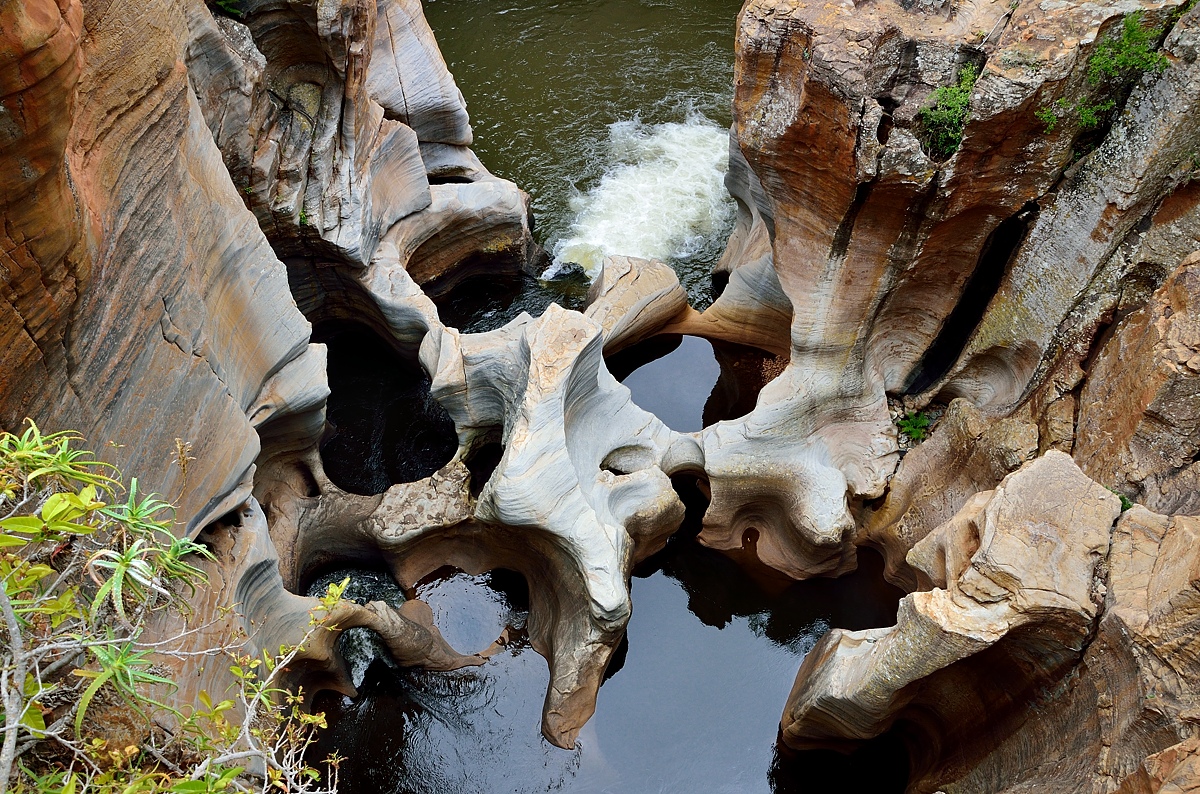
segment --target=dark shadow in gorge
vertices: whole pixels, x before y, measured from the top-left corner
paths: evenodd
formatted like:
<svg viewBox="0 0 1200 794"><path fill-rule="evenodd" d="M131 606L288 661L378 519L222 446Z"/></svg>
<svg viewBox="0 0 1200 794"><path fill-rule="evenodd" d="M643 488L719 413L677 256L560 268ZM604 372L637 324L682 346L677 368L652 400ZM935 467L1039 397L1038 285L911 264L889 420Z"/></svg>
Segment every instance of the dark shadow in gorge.
<svg viewBox="0 0 1200 794"><path fill-rule="evenodd" d="M514 319L523 311L534 317L540 316L551 303L556 303L566 309L581 310L584 306L589 285L585 276L576 272L551 281L543 281L524 272L512 274L486 275L468 277L443 293L431 295L443 323L464 333L481 333L501 327Z"/></svg>
<svg viewBox="0 0 1200 794"><path fill-rule="evenodd" d="M959 358L1000 287L1011 259L1024 240L1030 227L1036 219L1039 208L1036 202L1029 202L1017 213L1001 222L989 235L985 242L975 269L968 280L961 296L917 366L909 376L903 392L907 394L920 394L934 385L946 374Z"/></svg>
<svg viewBox="0 0 1200 794"><path fill-rule="evenodd" d="M834 626L852 631L894 625L899 601L905 593L883 580L883 557L871 549L861 549L858 554L859 566L855 572L837 579L823 578L795 581L757 561L751 545L743 552L725 553L704 547L694 539L699 533L707 501L696 477L684 474L671 478L687 509L684 524L661 551L636 566L633 576L645 578L660 570L680 584L688 596L688 610L704 624L722 629L738 617L747 617L754 632L780 646L805 654L826 630Z"/></svg>
<svg viewBox="0 0 1200 794"><path fill-rule="evenodd" d="M325 471L332 482L343 490L360 495L380 494L393 484L418 481L434 473L452 459L458 445L454 422L430 393L430 379L418 362L401 355L394 347L365 325L349 322L329 321L315 324L312 339L328 346L328 376L330 391L326 414L326 430L319 449Z"/></svg>

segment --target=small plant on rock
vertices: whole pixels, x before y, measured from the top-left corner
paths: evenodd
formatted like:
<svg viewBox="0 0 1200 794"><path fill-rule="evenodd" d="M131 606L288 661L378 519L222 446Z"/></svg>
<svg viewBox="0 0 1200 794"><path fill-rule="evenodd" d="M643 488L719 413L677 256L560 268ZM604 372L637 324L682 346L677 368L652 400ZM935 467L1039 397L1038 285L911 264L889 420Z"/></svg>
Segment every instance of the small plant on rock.
<svg viewBox="0 0 1200 794"><path fill-rule="evenodd" d="M966 64L961 68L953 85L940 87L932 93L933 104L921 110L918 116L921 129L920 137L926 151L933 160L942 161L948 159L960 146L969 110L970 99L978 76L977 68L972 64Z"/></svg>
<svg viewBox="0 0 1200 794"><path fill-rule="evenodd" d="M1146 72L1159 73L1169 67L1169 61L1157 48L1157 42L1164 33L1164 27L1148 28L1142 22L1143 11L1136 11L1126 16L1122 23L1120 35L1106 38L1098 42L1087 63L1087 83L1107 97L1119 92L1124 93ZM1116 99L1077 99L1061 98L1051 107L1043 107L1034 114L1046 127L1045 132L1050 133L1055 129L1059 120L1074 115L1081 129L1101 127L1117 105Z"/></svg>
<svg viewBox="0 0 1200 794"><path fill-rule="evenodd" d="M19 794L215 794L222 792L277 791L292 794L330 794L336 787L336 764L325 779L305 759L323 717L301 711L302 695L282 689L281 674L304 650L289 646L260 657L236 656L230 669L235 680L231 699L215 703L202 692L198 706L162 702L176 689L164 661L230 654L242 644L231 637L230 645L185 651L181 642L199 628L168 639L148 641L145 633L156 615L187 610L186 597L208 582L201 566L212 554L202 545L174 534L174 509L161 499L140 494L135 479L124 489L119 471L77 447L81 438L72 432L45 434L32 421L21 434L0 432L0 725L0 792ZM340 598L344 585L332 587L312 617L311 633L330 629L324 619ZM110 724L133 726L134 733L108 733ZM179 463L186 466L188 445L178 442Z"/></svg>
<svg viewBox="0 0 1200 794"><path fill-rule="evenodd" d="M920 411L910 411L903 417L897 420L897 425L901 433L913 441L923 441L928 435L928 429L931 423L929 417Z"/></svg>
<svg viewBox="0 0 1200 794"><path fill-rule="evenodd" d="M1132 508L1134 503L1114 488L1106 486L1107 489L1119 498L1121 506L1121 512L1123 513Z"/></svg>

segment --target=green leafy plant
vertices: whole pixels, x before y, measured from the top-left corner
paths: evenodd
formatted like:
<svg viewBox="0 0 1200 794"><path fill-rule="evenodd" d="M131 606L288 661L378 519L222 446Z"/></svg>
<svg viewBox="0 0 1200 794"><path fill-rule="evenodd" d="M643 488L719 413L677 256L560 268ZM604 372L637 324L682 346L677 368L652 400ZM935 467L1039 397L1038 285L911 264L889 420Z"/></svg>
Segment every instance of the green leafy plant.
<svg viewBox="0 0 1200 794"><path fill-rule="evenodd" d="M1133 507L1134 503L1114 488L1106 486L1107 489L1119 498L1121 506L1121 512L1123 513Z"/></svg>
<svg viewBox="0 0 1200 794"><path fill-rule="evenodd" d="M240 0L210 0L210 3L218 8L227 15L239 18L243 16L244 12L240 6Z"/></svg>
<svg viewBox="0 0 1200 794"><path fill-rule="evenodd" d="M960 146L969 110L970 99L978 76L977 68L972 64L966 64L961 68L953 85L940 87L932 93L932 105L922 109L918 115L920 123L920 137L927 152L934 160L942 161L948 159Z"/></svg>
<svg viewBox="0 0 1200 794"><path fill-rule="evenodd" d="M1045 125L1044 133L1048 134L1055 129L1059 121L1058 116L1052 108L1048 107L1044 107L1035 112L1035 117Z"/></svg>
<svg viewBox="0 0 1200 794"><path fill-rule="evenodd" d="M1145 72L1160 73L1169 67L1169 61L1157 48L1157 43L1164 33L1164 27L1148 28L1143 24L1143 11L1136 11L1123 18L1119 35L1105 38L1098 42L1089 58L1087 66L1087 83L1095 89L1102 89L1103 99L1086 97L1077 99L1061 98L1051 106L1044 107L1035 112L1036 118L1046 125L1045 133L1053 132L1060 120L1074 116L1080 129L1086 130L1101 127L1118 104L1111 96L1116 93L1125 93Z"/></svg>
<svg viewBox="0 0 1200 794"><path fill-rule="evenodd" d="M1107 82L1138 78L1145 72L1159 73L1168 68L1169 62L1163 54L1157 51L1157 42L1164 32L1163 27L1148 28L1142 24L1143 12L1139 10L1124 17L1120 36L1107 38L1098 43L1089 59L1087 75L1090 83L1098 86Z"/></svg>
<svg viewBox="0 0 1200 794"><path fill-rule="evenodd" d="M904 416L898 419L896 423L901 433L913 441L922 441L928 436L928 429L931 423L930 418L921 411L910 411Z"/></svg>
<svg viewBox="0 0 1200 794"><path fill-rule="evenodd" d="M188 633L148 644L142 635L153 615L187 609L181 591L192 593L206 581L201 562L212 556L203 545L173 535L174 509L156 496L141 494L135 478L124 495L119 471L77 447L81 437L71 432L45 434L32 421L20 435L0 431L0 724L0 792L52 794L189 794L277 790L299 794L329 794L336 789L336 764L325 778L305 760L323 716L304 713L301 695L281 688L278 677L303 651L303 643L252 659L234 654L241 640L224 647L187 651L187 656L231 653L235 697L215 704L203 693L199 707L172 708L162 701L176 688L163 665ZM145 723L145 739L138 745L111 748L101 735L106 717L94 715L100 703ZM328 630L327 619L343 593L334 586L312 614L310 633ZM186 469L189 446L178 441L176 451L181 469ZM154 726L167 714L176 727L168 733Z"/></svg>

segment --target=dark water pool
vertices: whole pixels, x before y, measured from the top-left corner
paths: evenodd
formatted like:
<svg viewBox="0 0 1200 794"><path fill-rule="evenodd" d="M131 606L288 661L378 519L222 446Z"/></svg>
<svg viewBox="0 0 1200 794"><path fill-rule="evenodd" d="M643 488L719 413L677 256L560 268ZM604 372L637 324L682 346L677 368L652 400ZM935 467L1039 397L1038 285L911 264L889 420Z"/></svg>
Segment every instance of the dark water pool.
<svg viewBox="0 0 1200 794"><path fill-rule="evenodd" d="M584 309L589 283L581 273L546 283L523 272L512 276L500 276L475 277L465 281L446 293L433 298L442 322L465 333L486 332L505 325L523 312L539 317L552 301L567 309L580 310Z"/></svg>
<svg viewBox="0 0 1200 794"><path fill-rule="evenodd" d="M313 341L325 343L328 349L328 378L330 389L326 414L327 428L319 450L329 479L342 490L366 496L381 493L393 484L423 480L451 460L458 447L455 426L446 411L430 394L430 378L416 361L405 357L368 327L359 324L329 322L314 326Z"/></svg>
<svg viewBox="0 0 1200 794"><path fill-rule="evenodd" d="M761 350L692 336L658 335L609 357L606 362L611 373L629 388L634 403L655 415L672 429L681 432L694 432L720 421L738 418L753 410L762 387L781 369L784 362Z"/></svg>
<svg viewBox="0 0 1200 794"><path fill-rule="evenodd" d="M679 539L640 567L633 581L634 611L625 645L619 649L601 689L596 712L572 752L553 747L540 737L540 709L549 677L545 661L520 638L527 604L521 577L503 572L477 577L449 572L419 588L447 639L462 651L484 648L508 625L518 640L483 667L443 674L372 666L358 701L328 698L320 704L327 709L333 723L319 750L348 756L342 767L342 791L352 794L442 794L476 792L759 792L902 791L904 757L851 758L832 753L780 754L775 745L780 713L803 656L831 625L859 628L892 624L899 592L881 581L882 560L871 550L860 553L860 571L842 579L795 583L703 547L690 539Z"/></svg>

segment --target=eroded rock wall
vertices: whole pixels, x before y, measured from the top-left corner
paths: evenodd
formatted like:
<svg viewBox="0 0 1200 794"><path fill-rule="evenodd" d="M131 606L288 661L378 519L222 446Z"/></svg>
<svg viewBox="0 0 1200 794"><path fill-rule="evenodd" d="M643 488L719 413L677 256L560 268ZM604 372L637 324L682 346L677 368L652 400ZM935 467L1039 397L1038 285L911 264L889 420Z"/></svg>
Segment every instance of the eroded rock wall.
<svg viewBox="0 0 1200 794"><path fill-rule="evenodd" d="M210 533L221 558L193 617L201 626L238 602L241 618L217 621L199 640L221 646L241 630L253 650L301 641L315 600L288 593L282 578L294 570L293 547L271 525L288 523L267 512L292 504L276 496L263 511L253 493L272 495L272 487L309 500L312 475L299 465L317 449L327 396L325 347L310 344L310 325L296 305L282 255L304 268L338 270L329 291L301 278L297 294L331 301L334 314L370 305L380 327L410 335L414 351L424 335L419 287L402 296L379 286L373 262L412 267L429 280L464 266L536 267L540 253L529 234L527 198L513 184L491 177L471 153L466 111L416 2L247 2L236 20L196 0L137 2L31 2L0 8L0 207L6 237L0 265L0 427L16 430L27 415L48 431L71 427L83 432L101 457L177 505L180 534ZM381 604L340 614L336 622L372 626L407 663L451 667L481 660L460 656L443 643L417 601L398 611ZM302 666L310 684L345 689L346 672L328 640ZM218 692L226 686L207 677L196 682ZM394 302L371 303L372 289L388 295Z"/></svg>

